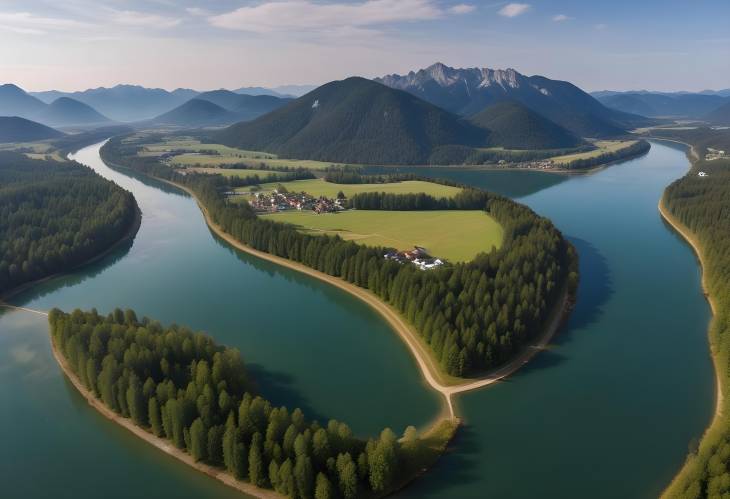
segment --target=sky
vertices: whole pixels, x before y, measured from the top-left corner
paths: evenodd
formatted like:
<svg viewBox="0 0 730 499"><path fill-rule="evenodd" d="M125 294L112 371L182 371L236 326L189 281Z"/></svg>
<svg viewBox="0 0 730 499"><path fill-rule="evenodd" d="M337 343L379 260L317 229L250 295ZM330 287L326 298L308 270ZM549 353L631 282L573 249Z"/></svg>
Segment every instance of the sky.
<svg viewBox="0 0 730 499"><path fill-rule="evenodd" d="M730 32L727 28L730 15L730 0L525 0L513 3L469 0L161 0L0 0L0 83L14 83L29 91L56 89L68 91L127 83L171 89L181 87L199 90L296 84L318 84L355 75L371 77L417 70L438 61L454 67L512 68L527 75L537 74L572 82L586 90L626 90L693 91L730 88Z"/></svg>

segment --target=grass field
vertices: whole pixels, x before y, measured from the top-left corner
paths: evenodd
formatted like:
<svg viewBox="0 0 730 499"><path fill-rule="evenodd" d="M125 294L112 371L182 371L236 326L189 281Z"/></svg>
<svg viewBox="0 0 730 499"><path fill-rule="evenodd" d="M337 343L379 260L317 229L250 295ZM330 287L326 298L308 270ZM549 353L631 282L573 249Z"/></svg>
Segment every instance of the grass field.
<svg viewBox="0 0 730 499"><path fill-rule="evenodd" d="M596 141L593 143L597 148L597 149L585 152L560 156L550 158L553 162L566 164L576 160L587 159L599 156L603 154L617 151L630 146L636 143L636 140L629 140L625 141Z"/></svg>
<svg viewBox="0 0 730 499"><path fill-rule="evenodd" d="M291 192L305 192L313 196L323 196L334 199L341 190L348 198L355 194L365 192L384 192L398 194L425 193L437 197L452 197L462 190L457 187L447 186L430 182L418 181L408 181L379 184L338 184L327 182L322 179L310 179L276 183L261 184L262 191L271 191L280 184ZM237 188L238 192L250 192L250 187Z"/></svg>
<svg viewBox="0 0 730 499"><path fill-rule="evenodd" d="M258 151L253 151L233 148L219 144L202 143L198 140L190 137L172 137L162 142L158 142L145 145L138 155L143 156L155 156L174 151L182 152L169 160L171 166L181 166L185 167L192 166L208 167L223 166L233 164L243 164L253 167L275 168L280 167L300 167L314 170L323 169L337 163L305 160L280 159L274 154ZM205 154L213 150L218 154Z"/></svg>
<svg viewBox="0 0 730 499"><path fill-rule="evenodd" d="M186 171L192 171L197 173L214 174L219 174L228 177L234 177L247 178L256 175L263 178L273 174L285 176L285 172L280 173L275 171L269 170L245 169L208 168L204 167L192 167L190 168L186 168Z"/></svg>
<svg viewBox="0 0 730 499"><path fill-rule="evenodd" d="M350 210L339 213L318 215L308 211L287 211L263 216L271 220L295 225L304 233L338 235L344 239L351 240L363 245L391 247L401 250L411 249L416 245L425 247L432 256L446 259L452 262L470 261L479 253L489 251L494 247L500 248L503 238L503 228L491 217L483 211L403 211Z"/></svg>

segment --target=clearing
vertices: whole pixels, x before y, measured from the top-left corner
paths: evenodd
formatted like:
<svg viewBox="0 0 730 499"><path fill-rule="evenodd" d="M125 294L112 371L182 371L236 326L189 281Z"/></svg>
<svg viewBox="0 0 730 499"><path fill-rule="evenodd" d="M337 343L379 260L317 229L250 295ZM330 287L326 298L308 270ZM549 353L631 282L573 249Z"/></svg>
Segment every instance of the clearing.
<svg viewBox="0 0 730 499"><path fill-rule="evenodd" d="M261 191L271 191L281 184L290 192L305 192L315 197L323 196L334 199L341 190L348 198L357 193L372 192L383 192L397 194L407 194L424 193L437 198L446 197L452 197L460 192L461 188L449 186L423 181L407 181L387 183L367 184L339 184L328 182L322 179L300 180L262 184ZM236 188L236 192L250 192L251 187Z"/></svg>
<svg viewBox="0 0 730 499"><path fill-rule="evenodd" d="M594 158L603 154L615 152L633 145L639 141L635 140L614 141L604 140L592 142L597 148L597 149L585 152L553 157L549 159L556 163L564 164L568 164L574 161L578 160Z"/></svg>
<svg viewBox="0 0 730 499"><path fill-rule="evenodd" d="M343 212L317 215L310 211L288 211L261 216L274 221L292 224L303 232L319 235L325 234L338 235L344 239L371 246L393 247L399 250L408 250L417 245L426 248L430 255L454 262L471 261L478 253L491 251L492 247L499 248L502 244L504 231L500 224L485 212L476 210L409 211L349 210Z"/></svg>

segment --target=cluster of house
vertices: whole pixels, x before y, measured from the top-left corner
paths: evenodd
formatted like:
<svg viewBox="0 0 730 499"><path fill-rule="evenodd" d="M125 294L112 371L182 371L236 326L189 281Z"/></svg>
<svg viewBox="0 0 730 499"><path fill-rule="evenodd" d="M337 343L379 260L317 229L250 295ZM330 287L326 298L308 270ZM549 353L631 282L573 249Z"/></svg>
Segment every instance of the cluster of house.
<svg viewBox="0 0 730 499"><path fill-rule="evenodd" d="M270 193L256 192L249 201L251 205L255 210L265 212L274 212L290 210L310 210L317 214L338 212L344 209L344 199L331 199L323 196L315 197L303 192L294 193L288 192L281 192L275 190Z"/></svg>
<svg viewBox="0 0 730 499"><path fill-rule="evenodd" d="M544 159L542 160L538 160L522 162L512 163L508 162L505 160L500 160L498 163L499 166L503 166L511 168L526 169L540 169L545 170L554 169L560 166L549 159Z"/></svg>
<svg viewBox="0 0 730 499"><path fill-rule="evenodd" d="M424 247L415 246L413 250L405 251L391 251L383 255L385 259L396 261L401 264L410 263L416 266L421 270L429 270L444 265L444 262L440 259L430 257Z"/></svg>
<svg viewBox="0 0 730 499"><path fill-rule="evenodd" d="M724 159L730 157L730 155L727 155L725 151L712 148L707 148L707 153L705 159L709 161L720 159Z"/></svg>

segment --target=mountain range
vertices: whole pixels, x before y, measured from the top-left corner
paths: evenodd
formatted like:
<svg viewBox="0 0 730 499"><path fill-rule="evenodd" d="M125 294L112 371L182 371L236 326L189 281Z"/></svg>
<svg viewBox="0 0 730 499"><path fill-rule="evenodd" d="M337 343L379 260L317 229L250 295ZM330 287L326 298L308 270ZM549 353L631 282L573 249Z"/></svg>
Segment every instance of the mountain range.
<svg viewBox="0 0 730 499"><path fill-rule="evenodd" d="M730 97L723 96L722 93L691 93L683 92L679 93L639 92L604 92L592 94L601 102L608 107L625 112L651 117L704 119L717 109L730 102Z"/></svg>
<svg viewBox="0 0 730 499"><path fill-rule="evenodd" d="M66 97L59 97L48 104L35 97L30 95L20 88L11 84L0 85L0 116L16 116L39 122L51 126L89 126L109 123L110 120L91 107L79 101Z"/></svg>
<svg viewBox="0 0 730 499"><path fill-rule="evenodd" d="M594 98L571 83L538 76L525 76L513 69L500 69L478 68L456 69L437 62L430 67L403 75L391 74L375 80L390 87L406 91L440 107L463 116L475 115L490 105L502 101L516 101L581 137L605 137L623 135L628 129L653 123L648 118L608 108Z"/></svg>
<svg viewBox="0 0 730 499"><path fill-rule="evenodd" d="M168 124L180 126L207 126L228 124L254 119L278 108L290 101L290 98L283 98L267 95L255 95L241 94L221 89L202 93L172 110L154 118L153 123Z"/></svg>
<svg viewBox="0 0 730 499"><path fill-rule="evenodd" d="M502 101L490 106L468 119L445 110L410 93L359 77L353 77L342 81L331 82L253 121L235 124L213 135L215 140L229 146L275 153L283 157L347 163L374 164L426 164L430 162L463 162L476 148L497 147L528 149L551 149L570 148L585 144L583 140L568 130L515 101Z"/></svg>

